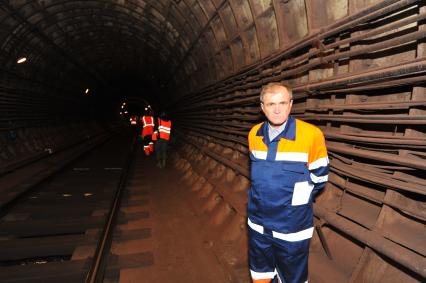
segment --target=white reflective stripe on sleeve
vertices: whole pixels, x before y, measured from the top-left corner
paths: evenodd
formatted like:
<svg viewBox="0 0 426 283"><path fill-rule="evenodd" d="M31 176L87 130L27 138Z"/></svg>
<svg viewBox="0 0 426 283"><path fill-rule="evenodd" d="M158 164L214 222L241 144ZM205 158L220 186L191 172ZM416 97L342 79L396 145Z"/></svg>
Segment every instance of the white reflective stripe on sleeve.
<svg viewBox="0 0 426 283"><path fill-rule="evenodd" d="M310 163L308 168L310 169L308 170L314 170L320 167L323 167L328 165L329 164L329 160L328 157L323 157L325 158L320 158Z"/></svg>
<svg viewBox="0 0 426 283"><path fill-rule="evenodd" d="M271 279L275 277L276 273L276 271L270 272L256 272L252 270L250 270L251 276L253 280L266 279Z"/></svg>
<svg viewBox="0 0 426 283"><path fill-rule="evenodd" d="M313 227L294 233L292 233L286 234L273 231L272 234L274 238L276 238L287 241L292 242L299 241L307 239L312 238L314 227Z"/></svg>
<svg viewBox="0 0 426 283"><path fill-rule="evenodd" d="M321 176L317 176L312 173L311 172L310 177L312 181L312 182L316 183L320 183L328 181L328 175Z"/></svg>
<svg viewBox="0 0 426 283"><path fill-rule="evenodd" d="M252 150L251 152L255 158L259 159L266 160L267 156L267 152L266 151L262 151Z"/></svg>
<svg viewBox="0 0 426 283"><path fill-rule="evenodd" d="M263 234L264 230L263 226L256 224L252 222L251 221L248 217L248 226L252 229L262 234Z"/></svg>
<svg viewBox="0 0 426 283"><path fill-rule="evenodd" d="M310 183L307 181L303 182L297 182L295 183L292 197L292 201L291 205L294 206L300 205L307 204L310 198L314 185Z"/></svg>
<svg viewBox="0 0 426 283"><path fill-rule="evenodd" d="M277 151L275 160L280 161L293 161L304 162L308 162L308 155L307 153L299 152L278 152Z"/></svg>

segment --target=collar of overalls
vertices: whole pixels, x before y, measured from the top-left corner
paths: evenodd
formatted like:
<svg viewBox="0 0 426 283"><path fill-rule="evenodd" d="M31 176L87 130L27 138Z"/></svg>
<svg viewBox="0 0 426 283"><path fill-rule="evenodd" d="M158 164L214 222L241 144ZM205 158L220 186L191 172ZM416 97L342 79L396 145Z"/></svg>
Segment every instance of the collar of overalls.
<svg viewBox="0 0 426 283"><path fill-rule="evenodd" d="M289 116L285 127L283 131L271 141L269 140L268 127L268 122L266 121L263 123L259 129L256 134L258 136L263 136L263 142L266 144L270 144L271 142L278 141L282 138L289 140L295 140L296 132L296 119L291 116Z"/></svg>

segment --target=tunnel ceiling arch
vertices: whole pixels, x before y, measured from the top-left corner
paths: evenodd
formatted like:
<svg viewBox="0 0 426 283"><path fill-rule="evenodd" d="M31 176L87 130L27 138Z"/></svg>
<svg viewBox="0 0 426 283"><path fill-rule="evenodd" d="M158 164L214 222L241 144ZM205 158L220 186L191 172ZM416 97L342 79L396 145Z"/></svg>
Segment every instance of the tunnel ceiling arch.
<svg viewBox="0 0 426 283"><path fill-rule="evenodd" d="M219 0L151 0L77 1L45 0L31 1L2 1L0 18L2 29L1 63L17 73L26 72L37 77L39 82L54 77L61 86L65 81L67 86L84 88L86 84L107 89L111 81L119 74L132 75L165 89L188 88L192 90L229 76L286 48L291 43L307 35L309 30L325 25L348 14L348 3L344 1L327 1L336 6L332 11L319 5L314 1L248 0L229 1ZM26 55L32 65L24 70L15 65L16 57ZM319 11L322 17L312 16Z"/></svg>
<svg viewBox="0 0 426 283"><path fill-rule="evenodd" d="M71 77L76 84L87 81L87 77L98 84L106 84L118 72L129 71L167 83L176 73L184 69L196 68L193 56L194 47L205 50L218 47L201 44L201 36L205 40L213 35L211 30L213 25L217 37L222 40L226 39L224 24L219 17L218 8L231 17L230 5L225 1L156 1L4 1L1 6L2 40L2 64L8 66L15 64L15 59L23 54L46 76L56 75L60 77L76 73Z"/></svg>

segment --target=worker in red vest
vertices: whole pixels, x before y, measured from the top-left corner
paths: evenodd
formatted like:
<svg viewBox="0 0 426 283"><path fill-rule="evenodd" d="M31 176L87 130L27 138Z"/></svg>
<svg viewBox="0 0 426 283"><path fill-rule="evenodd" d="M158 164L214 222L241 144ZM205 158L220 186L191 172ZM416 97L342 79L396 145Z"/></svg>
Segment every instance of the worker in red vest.
<svg viewBox="0 0 426 283"><path fill-rule="evenodd" d="M154 131L154 119L152 115L152 111L151 110L147 110L144 116L143 115L141 119L142 125L142 131L141 135L144 143L144 151L146 156L149 156L154 150L154 145L152 140L152 136Z"/></svg>
<svg viewBox="0 0 426 283"><path fill-rule="evenodd" d="M157 167L162 168L166 167L167 152L167 148L170 137L172 123L171 123L166 112L162 111L158 120L157 129L153 135L153 140L156 140L156 149Z"/></svg>

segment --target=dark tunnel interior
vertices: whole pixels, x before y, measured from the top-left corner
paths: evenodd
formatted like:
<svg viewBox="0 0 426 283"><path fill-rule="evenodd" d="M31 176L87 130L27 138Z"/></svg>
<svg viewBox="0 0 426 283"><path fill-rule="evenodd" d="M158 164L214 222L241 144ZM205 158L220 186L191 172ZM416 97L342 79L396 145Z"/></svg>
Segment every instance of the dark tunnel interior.
<svg viewBox="0 0 426 283"><path fill-rule="evenodd" d="M167 110L173 122L174 145L171 166L179 175L188 192L203 212L212 235L211 242L235 260L227 267L233 282L246 282L248 274L246 249L247 241L247 192L250 187L250 172L247 136L251 127L265 119L259 108L259 96L262 86L270 82L282 82L292 86L294 99L291 115L316 126L324 133L330 162L330 171L326 188L314 203L315 233L311 242L310 260L314 265L310 282L424 282L426 275L426 189L425 171L426 167L426 2L421 0L73 0L0 0L0 183L19 170L64 150L93 143L131 129L129 118L143 115L149 107L157 114ZM1 190L0 209L15 195L6 185Z"/></svg>

